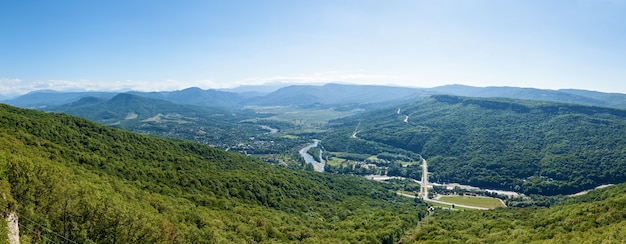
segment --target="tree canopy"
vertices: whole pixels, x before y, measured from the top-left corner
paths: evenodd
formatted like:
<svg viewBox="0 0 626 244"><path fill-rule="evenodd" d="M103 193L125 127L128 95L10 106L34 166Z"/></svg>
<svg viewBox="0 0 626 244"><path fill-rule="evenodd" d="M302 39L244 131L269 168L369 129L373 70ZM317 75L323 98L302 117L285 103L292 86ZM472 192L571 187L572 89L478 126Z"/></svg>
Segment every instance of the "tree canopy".
<svg viewBox="0 0 626 244"><path fill-rule="evenodd" d="M331 121L334 130L322 140L328 151L378 155L388 152L396 154L420 154L428 159L433 182L456 182L475 186L509 190L527 193L549 195L573 193L607 183L620 183L626 181L626 110L558 103L503 99L472 98L439 95L400 106L366 113ZM358 128L358 135L353 135Z"/></svg>
<svg viewBox="0 0 626 244"><path fill-rule="evenodd" d="M21 231L23 242L40 241L66 242L64 238L81 243L203 243L282 242L354 242L377 243L397 240L424 215L425 204L399 197L385 185L354 176L343 176L285 169L238 154L227 152L196 143L141 135L99 125L80 118L65 115L26 110L0 104L0 180L7 183L15 200L22 227Z"/></svg>

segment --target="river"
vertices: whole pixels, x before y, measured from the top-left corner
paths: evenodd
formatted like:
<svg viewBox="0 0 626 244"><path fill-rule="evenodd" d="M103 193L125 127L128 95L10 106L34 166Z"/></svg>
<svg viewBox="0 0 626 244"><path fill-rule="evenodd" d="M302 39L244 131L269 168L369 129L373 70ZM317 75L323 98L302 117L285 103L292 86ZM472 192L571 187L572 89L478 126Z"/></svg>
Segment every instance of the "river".
<svg viewBox="0 0 626 244"><path fill-rule="evenodd" d="M320 154L319 157L321 161L321 162L316 161L313 157L312 155L308 154L308 150L314 147L317 147L320 141L320 140L315 139L317 140L313 140L313 143L310 144L303 148L299 151L300 154L304 159L306 163L311 163L316 171L319 172L324 172L325 160L323 160L322 155L322 150L320 150Z"/></svg>

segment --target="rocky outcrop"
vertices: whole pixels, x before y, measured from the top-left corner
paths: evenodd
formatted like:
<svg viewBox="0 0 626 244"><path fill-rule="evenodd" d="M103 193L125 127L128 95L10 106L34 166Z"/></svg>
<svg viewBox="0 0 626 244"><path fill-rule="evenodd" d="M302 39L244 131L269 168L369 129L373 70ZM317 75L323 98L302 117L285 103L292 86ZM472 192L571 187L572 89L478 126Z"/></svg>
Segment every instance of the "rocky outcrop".
<svg viewBox="0 0 626 244"><path fill-rule="evenodd" d="M16 201L11 194L11 187L9 182L5 179L2 180L0 180L0 194L2 197L1 204L2 210L0 210L0 214L4 217L7 222L8 232L7 232L9 244L20 244L19 234L19 230L18 217L16 213L17 205L18 205Z"/></svg>
<svg viewBox="0 0 626 244"><path fill-rule="evenodd" d="M19 230L18 217L14 210L12 211L7 214L6 219L8 227L8 239L10 244L18 244L20 243L19 234Z"/></svg>

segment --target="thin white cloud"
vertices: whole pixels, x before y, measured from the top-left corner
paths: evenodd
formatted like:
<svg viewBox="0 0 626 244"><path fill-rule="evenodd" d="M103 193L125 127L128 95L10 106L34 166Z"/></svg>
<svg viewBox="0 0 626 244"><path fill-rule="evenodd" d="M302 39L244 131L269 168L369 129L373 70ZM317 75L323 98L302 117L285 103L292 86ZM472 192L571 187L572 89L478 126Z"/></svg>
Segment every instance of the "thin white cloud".
<svg viewBox="0 0 626 244"><path fill-rule="evenodd" d="M400 84L401 77L390 75L374 74L363 72L345 72L332 71L309 74L249 78L238 80L234 82L220 82L209 80L184 81L171 79L167 80L155 81L120 80L111 82L103 81L79 80L62 80L28 81L19 79L5 78L0 78L0 96L13 96L25 94L29 92L43 90L66 91L143 91L147 92L152 91L167 91L178 90L193 87L198 87L203 89L216 88L214 89L227 88L232 88L243 85L255 85L285 83L310 84L320 84L332 82L345 83L372 84Z"/></svg>
<svg viewBox="0 0 626 244"><path fill-rule="evenodd" d="M19 79L1 78L0 79L0 94L3 95L13 95L22 93L19 89L15 89L23 86L23 82Z"/></svg>
<svg viewBox="0 0 626 244"><path fill-rule="evenodd" d="M130 80L107 82L101 81L79 80L75 81L69 80L24 81L20 79L0 78L0 95L5 96L13 96L25 94L29 92L43 90L66 91L127 91L131 90L138 91L160 91L177 90L192 87L199 87L205 89L223 86L223 84L218 83L208 80L190 81L190 82L174 80L150 81L140 81Z"/></svg>

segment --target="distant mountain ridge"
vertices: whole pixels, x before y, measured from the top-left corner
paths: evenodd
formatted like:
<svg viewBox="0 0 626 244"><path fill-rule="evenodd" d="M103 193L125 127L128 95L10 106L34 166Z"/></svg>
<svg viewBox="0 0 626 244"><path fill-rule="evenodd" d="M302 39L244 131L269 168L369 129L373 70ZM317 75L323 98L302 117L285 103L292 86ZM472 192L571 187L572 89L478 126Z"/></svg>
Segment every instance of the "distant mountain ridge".
<svg viewBox="0 0 626 244"><path fill-rule="evenodd" d="M40 108L48 106L56 106L76 102L83 98L90 97L109 99L119 94L131 94L143 97L168 101L173 103L182 104L215 107L236 106L238 102L243 98L236 93L220 91L211 89L205 90L195 87L174 91L154 92L139 92L135 91L125 92L58 92L50 91L34 92L12 99L3 101L3 103L24 108Z"/></svg>
<svg viewBox="0 0 626 244"><path fill-rule="evenodd" d="M459 96L491 98L496 97L531 100L542 101L548 101L607 107L620 108L626 108L626 94L612 93L606 93L582 90L568 89L554 90L550 90L531 88L507 87L476 87L461 85L448 85L429 89L430 91L438 94L455 95Z"/></svg>
<svg viewBox="0 0 626 244"><path fill-rule="evenodd" d="M106 125L117 127L141 133L191 140L208 144L216 147L225 148L233 145L245 135L250 134L262 133L263 129L259 126L247 123L239 123L239 121L250 117L254 113L237 110L227 110L220 107L214 107L183 104L177 104L169 101L137 95L130 93L121 93L109 99L94 97L84 97L77 101L63 105L46 107L41 109L50 112L64 113L77 116Z"/></svg>
<svg viewBox="0 0 626 244"><path fill-rule="evenodd" d="M26 108L36 108L54 105L60 105L69 103L77 101L82 98L86 97L111 98L119 93L111 92L60 92L54 91L47 90L43 91L35 91L18 97L13 99L2 101L4 103L15 106Z"/></svg>
<svg viewBox="0 0 626 244"><path fill-rule="evenodd" d="M233 108L252 105L261 106L286 106L309 107L317 105L324 105L371 104L410 99L417 97L424 97L437 94L473 97L496 98L494 97L568 103L626 109L626 94L610 93L571 89L551 90L531 88L509 87L476 87L461 85L449 85L430 88L419 88L367 85L354 85L330 83L323 85L292 85L279 88L275 86L254 86L237 89L219 90L211 89L205 90L195 87L174 91L152 92L128 92L128 93L144 97L163 100L178 104L185 104L212 107ZM112 92L64 92L43 91L34 92L2 102L15 106L29 108L38 108L47 106L60 105L75 102L85 97L111 98L120 93ZM261 89L255 93L255 88Z"/></svg>
<svg viewBox="0 0 626 244"><path fill-rule="evenodd" d="M315 104L361 104L376 103L395 100L423 92L419 89L402 87L380 86L368 85L349 85L329 83L322 86L304 85L297 85L285 87L264 96L247 100L247 104L268 106L277 105L292 105L299 106Z"/></svg>
<svg viewBox="0 0 626 244"><path fill-rule="evenodd" d="M160 92L151 92L147 93L143 92L129 92L133 94L140 96L164 100L174 103L213 107L229 107L236 106L242 98L238 93L228 92L211 89L206 90L196 87L191 87L183 90Z"/></svg>
<svg viewBox="0 0 626 244"><path fill-rule="evenodd" d="M197 116L199 114L224 114L224 111L212 110L205 107L193 106L176 104L168 101L145 97L128 93L121 93L109 99L102 99L95 97L85 97L76 102L61 106L47 108L46 111L62 112L77 115L93 121L114 120L122 120L130 114L136 114L136 119L141 120L154 116L159 113L172 113Z"/></svg>

